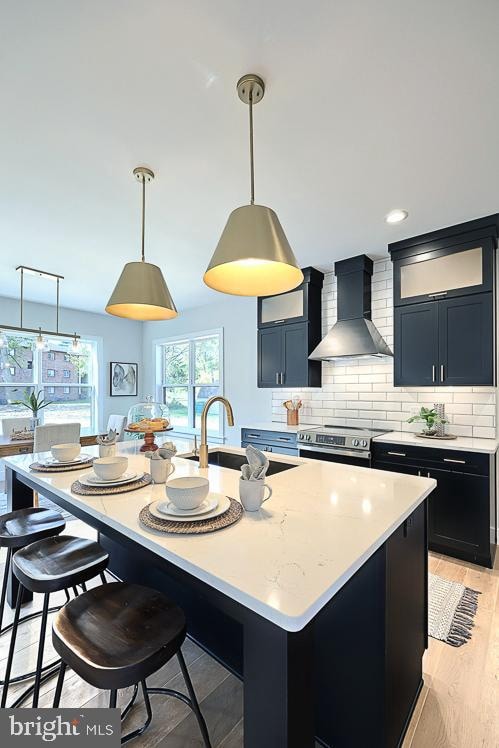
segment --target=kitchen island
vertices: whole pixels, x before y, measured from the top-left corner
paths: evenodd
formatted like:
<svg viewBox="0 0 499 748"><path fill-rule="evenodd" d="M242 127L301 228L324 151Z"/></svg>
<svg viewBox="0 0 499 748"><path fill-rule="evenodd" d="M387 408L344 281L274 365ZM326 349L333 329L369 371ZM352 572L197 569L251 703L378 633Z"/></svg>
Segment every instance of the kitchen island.
<svg viewBox="0 0 499 748"><path fill-rule="evenodd" d="M356 748L365 745L389 748L400 743L422 684L421 660L427 636L426 498L436 485L435 480L305 459L277 457L292 467L268 478L274 494L259 513L245 514L239 523L221 531L199 536L162 535L140 526L138 512L147 503L163 496L164 486L149 486L135 492L101 497L76 496L70 489L78 473L40 474L29 471L30 455L6 458L9 510L32 505L32 488L99 530L101 542L111 553L111 569L121 578L161 588L186 610L189 635L244 681L244 744L246 748L312 748L315 738L325 746ZM209 477L212 490L237 498L239 471L212 464L201 472ZM120 453L127 454L132 468L145 470L147 463L134 444L121 443ZM177 457L175 476L199 474L197 462ZM9 600L15 595L15 580L9 582ZM223 452L241 454L241 450L224 448Z"/></svg>

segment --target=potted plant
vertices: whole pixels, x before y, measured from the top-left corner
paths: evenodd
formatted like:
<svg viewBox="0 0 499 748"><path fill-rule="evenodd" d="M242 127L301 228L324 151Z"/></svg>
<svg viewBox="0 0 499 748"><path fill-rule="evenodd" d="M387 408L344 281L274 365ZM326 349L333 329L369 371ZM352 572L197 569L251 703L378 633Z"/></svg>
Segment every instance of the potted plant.
<svg viewBox="0 0 499 748"><path fill-rule="evenodd" d="M447 420L439 415L434 408L428 409L430 408L421 407L419 414L413 416L408 419L408 423L419 422L423 422L427 425L425 429L424 427L422 433L427 436L434 436L436 433L436 428L438 425L447 423Z"/></svg>
<svg viewBox="0 0 499 748"><path fill-rule="evenodd" d="M33 391L30 394L30 390L27 387L24 392L24 396L22 400L16 400L11 404L22 406L28 408L32 413L30 428L34 431L35 427L40 424L39 411L53 403L42 398L42 389L37 393Z"/></svg>

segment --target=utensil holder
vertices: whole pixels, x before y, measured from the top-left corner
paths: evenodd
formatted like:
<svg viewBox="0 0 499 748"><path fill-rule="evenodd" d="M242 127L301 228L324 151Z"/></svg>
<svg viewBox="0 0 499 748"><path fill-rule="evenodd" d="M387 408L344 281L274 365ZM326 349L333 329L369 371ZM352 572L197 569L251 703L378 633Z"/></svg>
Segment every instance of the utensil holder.
<svg viewBox="0 0 499 748"><path fill-rule="evenodd" d="M289 409L286 411L287 415L287 425L294 426L299 424L299 412L296 408L296 410L291 410Z"/></svg>

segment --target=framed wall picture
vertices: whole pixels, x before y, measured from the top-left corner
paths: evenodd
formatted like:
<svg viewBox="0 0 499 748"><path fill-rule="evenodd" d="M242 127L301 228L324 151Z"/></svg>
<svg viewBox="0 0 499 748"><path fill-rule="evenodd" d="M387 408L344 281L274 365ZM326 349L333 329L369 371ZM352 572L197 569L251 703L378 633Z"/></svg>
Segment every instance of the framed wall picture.
<svg viewBox="0 0 499 748"><path fill-rule="evenodd" d="M126 396L130 397L138 395L138 363L110 362L110 396Z"/></svg>

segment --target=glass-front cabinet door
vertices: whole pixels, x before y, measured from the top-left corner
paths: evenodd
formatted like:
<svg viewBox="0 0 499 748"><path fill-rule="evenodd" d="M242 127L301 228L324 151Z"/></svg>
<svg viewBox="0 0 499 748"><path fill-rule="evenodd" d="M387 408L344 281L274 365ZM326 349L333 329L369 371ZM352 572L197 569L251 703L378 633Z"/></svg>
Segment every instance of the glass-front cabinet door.
<svg viewBox="0 0 499 748"><path fill-rule="evenodd" d="M305 319L305 306L306 302L305 293L303 286L289 292L273 296L259 298L258 313L259 317L258 322L259 327L272 326L276 324L288 322L297 322Z"/></svg>
<svg viewBox="0 0 499 748"><path fill-rule="evenodd" d="M494 274L492 241L487 240L436 250L432 250L394 261L394 300L396 305L411 304L420 301L473 294L492 290Z"/></svg>

